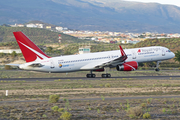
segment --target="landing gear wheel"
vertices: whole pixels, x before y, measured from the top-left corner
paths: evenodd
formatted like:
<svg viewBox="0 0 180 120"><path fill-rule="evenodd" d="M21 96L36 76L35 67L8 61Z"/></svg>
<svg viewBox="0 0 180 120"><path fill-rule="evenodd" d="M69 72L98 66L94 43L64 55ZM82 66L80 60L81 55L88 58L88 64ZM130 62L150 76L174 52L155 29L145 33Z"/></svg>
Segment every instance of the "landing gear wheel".
<svg viewBox="0 0 180 120"><path fill-rule="evenodd" d="M107 77L110 78L111 78L111 74L107 74Z"/></svg>
<svg viewBox="0 0 180 120"><path fill-rule="evenodd" d="M156 68L155 71L157 71L157 72L161 70L158 68Z"/></svg>
<svg viewBox="0 0 180 120"><path fill-rule="evenodd" d="M110 78L111 76L111 74L102 74L101 77L104 78Z"/></svg>
<svg viewBox="0 0 180 120"><path fill-rule="evenodd" d="M102 74L101 76L102 78L106 78L106 74Z"/></svg>
<svg viewBox="0 0 180 120"><path fill-rule="evenodd" d="M91 77L94 78L97 76L95 74L91 74Z"/></svg>
<svg viewBox="0 0 180 120"><path fill-rule="evenodd" d="M87 74L86 77L89 78L95 78L97 76L94 74Z"/></svg>

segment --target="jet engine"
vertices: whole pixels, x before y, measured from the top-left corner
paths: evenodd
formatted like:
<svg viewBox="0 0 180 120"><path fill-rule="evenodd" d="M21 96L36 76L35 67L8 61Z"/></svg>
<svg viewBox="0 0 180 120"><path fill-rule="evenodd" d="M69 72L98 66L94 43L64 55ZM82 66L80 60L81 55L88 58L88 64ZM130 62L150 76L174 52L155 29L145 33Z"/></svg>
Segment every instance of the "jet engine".
<svg viewBox="0 0 180 120"><path fill-rule="evenodd" d="M117 71L133 71L137 70L138 66L138 63L136 61L132 61L130 62L126 62L121 65L117 65L116 67Z"/></svg>

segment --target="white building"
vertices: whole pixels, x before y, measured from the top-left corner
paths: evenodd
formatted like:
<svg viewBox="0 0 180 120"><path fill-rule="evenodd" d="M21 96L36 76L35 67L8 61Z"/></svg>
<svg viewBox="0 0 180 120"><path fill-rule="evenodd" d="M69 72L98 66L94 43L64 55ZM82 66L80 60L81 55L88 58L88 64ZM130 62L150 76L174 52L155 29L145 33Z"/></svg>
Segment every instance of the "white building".
<svg viewBox="0 0 180 120"><path fill-rule="evenodd" d="M24 25L22 24L17 24L13 25L9 25L12 27L24 27Z"/></svg>
<svg viewBox="0 0 180 120"><path fill-rule="evenodd" d="M84 47L80 47L79 50L79 54L83 54L90 53L90 46L86 46Z"/></svg>
<svg viewBox="0 0 180 120"><path fill-rule="evenodd" d="M12 53L14 51L17 53L22 53L20 49L8 49L4 50L0 50L0 53Z"/></svg>
<svg viewBox="0 0 180 120"><path fill-rule="evenodd" d="M55 29L59 31L62 31L63 29L63 27L56 27Z"/></svg>
<svg viewBox="0 0 180 120"><path fill-rule="evenodd" d="M24 25L22 24L17 24L17 27L24 27Z"/></svg>
<svg viewBox="0 0 180 120"><path fill-rule="evenodd" d="M36 24L37 28L43 28L43 24L40 24L38 23Z"/></svg>
<svg viewBox="0 0 180 120"><path fill-rule="evenodd" d="M68 30L68 28L66 27L64 28L62 29L64 30Z"/></svg>
<svg viewBox="0 0 180 120"><path fill-rule="evenodd" d="M37 26L36 25L31 23L32 24L27 24L26 27L33 28L37 28Z"/></svg>
<svg viewBox="0 0 180 120"><path fill-rule="evenodd" d="M141 41L137 41L127 40L122 40L121 43L124 44L136 44Z"/></svg>

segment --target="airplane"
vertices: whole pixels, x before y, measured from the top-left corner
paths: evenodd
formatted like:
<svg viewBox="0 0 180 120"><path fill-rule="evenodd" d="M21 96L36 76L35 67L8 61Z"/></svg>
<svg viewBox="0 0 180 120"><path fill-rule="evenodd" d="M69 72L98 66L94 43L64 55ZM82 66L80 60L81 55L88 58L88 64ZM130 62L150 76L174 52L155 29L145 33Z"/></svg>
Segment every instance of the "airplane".
<svg viewBox="0 0 180 120"><path fill-rule="evenodd" d="M53 57L49 57L33 43L25 34L20 31L18 31L13 33L19 46L26 61L26 63L22 64L8 64L6 65L18 66L19 68L20 69L25 70L36 71L54 73L63 73L79 71L91 71L89 72L91 73L86 75L87 78L94 78L97 76L91 72L104 72L107 67L111 68L115 68L116 66L117 71L133 71L137 70L138 66L138 63L157 61L157 65L156 71L159 71L159 65L160 61L167 60L172 58L176 55L168 49L168 48L160 46L144 47L140 48L128 49L123 50L121 46L119 45L120 50L109 51L101 52L90 53L77 55L72 55ZM112 74L106 73L101 75L102 78L110 78Z"/></svg>

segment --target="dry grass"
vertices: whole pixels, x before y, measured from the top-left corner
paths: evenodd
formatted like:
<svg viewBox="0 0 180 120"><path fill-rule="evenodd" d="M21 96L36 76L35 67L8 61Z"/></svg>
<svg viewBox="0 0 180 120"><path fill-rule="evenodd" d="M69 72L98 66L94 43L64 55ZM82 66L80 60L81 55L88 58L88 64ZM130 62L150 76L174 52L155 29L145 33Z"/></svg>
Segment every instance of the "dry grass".
<svg viewBox="0 0 180 120"><path fill-rule="evenodd" d="M53 111L50 109L54 106L57 106L62 109L72 114L72 119L95 119L112 120L116 119L143 118L143 113L149 113L152 119L180 119L180 99L164 99L130 100L106 100L107 97L121 97L130 96L169 95L180 95L180 87L179 78L170 78L166 80L155 80L150 79L150 80L118 78L118 79L111 78L107 79L86 80L76 79L78 80L62 79L58 79L54 81L34 81L30 82L22 81L17 81L9 82L5 80L1 81L0 88L0 101L26 100L43 99L48 100L49 95L55 94L60 95L60 99L64 99L63 101L56 103L41 102L35 103L16 103L0 104L0 119L59 119L63 112ZM75 98L98 98L103 98L98 101L68 101L68 99ZM25 74L25 75L21 73L21 77L26 76L24 75L32 76L37 74L38 76L33 77L38 77L46 74L43 74L38 75L38 73L31 72ZM144 71L136 71L135 74L139 75L143 74L143 72ZM144 73L145 74L151 75L155 72L149 71ZM162 72L156 74L171 74L171 72ZM5 96L5 90L9 90L9 96ZM83 74L86 72L78 72L77 77ZM12 76L16 76L14 73ZM162 110L164 107L164 113Z"/></svg>

